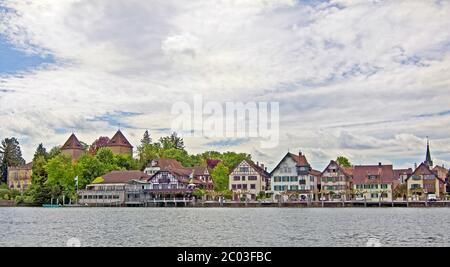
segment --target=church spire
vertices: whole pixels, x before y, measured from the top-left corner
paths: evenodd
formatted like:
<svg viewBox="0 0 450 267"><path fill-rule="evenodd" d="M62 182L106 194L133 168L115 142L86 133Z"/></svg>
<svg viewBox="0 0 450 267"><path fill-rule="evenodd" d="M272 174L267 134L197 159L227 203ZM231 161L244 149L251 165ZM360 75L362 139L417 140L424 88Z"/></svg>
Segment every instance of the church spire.
<svg viewBox="0 0 450 267"><path fill-rule="evenodd" d="M424 163L431 167L435 166L434 165L431 157L430 146L429 138L427 136L427 148L426 159Z"/></svg>

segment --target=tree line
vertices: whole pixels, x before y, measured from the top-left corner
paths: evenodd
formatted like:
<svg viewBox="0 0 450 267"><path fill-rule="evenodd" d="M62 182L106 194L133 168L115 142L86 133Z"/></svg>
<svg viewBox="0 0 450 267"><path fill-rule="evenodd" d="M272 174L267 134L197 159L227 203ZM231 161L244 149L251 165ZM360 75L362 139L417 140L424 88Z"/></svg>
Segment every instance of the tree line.
<svg viewBox="0 0 450 267"><path fill-rule="evenodd" d="M100 137L90 146L85 146L87 151L75 162L69 157L62 154L59 147L54 147L47 151L43 144L39 144L34 154L33 159L31 185L24 193L8 190L4 184L0 189L0 198L5 195L16 200L18 204L23 204L39 205L47 203L56 198L61 199L64 195L66 200L75 200L77 195L75 190L84 188L98 178L114 170L143 170L153 159L164 158L175 159L186 167L202 166L207 167L213 162L216 167L210 170L216 192L223 192L228 190L228 176L230 171L240 162L244 159L251 159L250 154L230 152L221 153L216 151L210 151L199 154L189 154L185 147L183 138L179 137L176 133L161 138L155 143L146 130L140 144L137 149L137 159L127 155L114 154L110 149L106 148L107 141L104 137ZM20 166L25 164L21 151L19 143L16 138L5 138L0 147L0 167L2 184L6 183L8 172L8 166Z"/></svg>

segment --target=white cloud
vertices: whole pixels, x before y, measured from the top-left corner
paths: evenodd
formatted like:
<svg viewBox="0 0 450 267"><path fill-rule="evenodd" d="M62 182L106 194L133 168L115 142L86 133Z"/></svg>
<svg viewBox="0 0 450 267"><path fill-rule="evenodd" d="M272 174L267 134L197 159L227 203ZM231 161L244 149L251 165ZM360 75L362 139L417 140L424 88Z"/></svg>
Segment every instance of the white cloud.
<svg viewBox="0 0 450 267"><path fill-rule="evenodd" d="M98 116L119 111L138 112L142 115L123 118L123 122L138 128L129 130L133 142L137 145L142 129L170 128L170 104L176 100L191 99L192 94L203 94L205 99L216 100L262 101L275 100L281 103L281 140L279 149L267 151L258 148L259 140L228 148L253 153L262 157L259 161L274 162L289 149L296 151L302 147L319 169L331 158L341 154L349 155L354 162L394 161L402 166L422 160L424 137L428 135L440 145L434 148L440 163L450 163L449 115L419 116L447 111L450 98L449 86L450 48L450 1L329 1L306 4L291 0L177 1L173 0L137 1L100 0L20 1L6 0L1 4L13 10L0 18L0 33L12 43L28 53L53 55L57 63L18 76L4 76L1 86L14 92L0 93L0 119L5 123L0 130L0 136L17 135L27 139L26 155L31 155L37 142L53 144L64 141L66 135L54 131L58 128L75 129L90 143L99 135L107 135L115 130L108 123L90 120ZM187 146L195 152L211 148L204 145L212 140L188 139Z"/></svg>

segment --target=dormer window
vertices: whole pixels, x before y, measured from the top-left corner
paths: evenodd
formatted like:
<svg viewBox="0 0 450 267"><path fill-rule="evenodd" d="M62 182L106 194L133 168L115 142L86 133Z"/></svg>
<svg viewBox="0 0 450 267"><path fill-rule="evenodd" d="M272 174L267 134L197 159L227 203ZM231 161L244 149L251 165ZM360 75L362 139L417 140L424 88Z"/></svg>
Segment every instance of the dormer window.
<svg viewBox="0 0 450 267"><path fill-rule="evenodd" d="M368 178L370 180L374 180L378 178L378 176L376 175L369 175Z"/></svg>

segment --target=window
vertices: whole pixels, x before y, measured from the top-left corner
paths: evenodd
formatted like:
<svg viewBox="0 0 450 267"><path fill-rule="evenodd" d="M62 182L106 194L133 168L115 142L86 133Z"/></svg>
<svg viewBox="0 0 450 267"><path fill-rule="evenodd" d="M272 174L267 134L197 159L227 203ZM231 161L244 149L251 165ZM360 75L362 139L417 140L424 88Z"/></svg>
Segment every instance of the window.
<svg viewBox="0 0 450 267"><path fill-rule="evenodd" d="M371 196L371 198L378 198L378 193L372 193Z"/></svg>
<svg viewBox="0 0 450 267"><path fill-rule="evenodd" d="M253 181L257 180L257 176L249 176L248 179L249 181Z"/></svg>
<svg viewBox="0 0 450 267"><path fill-rule="evenodd" d="M310 182L314 182L315 181L315 177L314 176L310 176Z"/></svg>
<svg viewBox="0 0 450 267"><path fill-rule="evenodd" d="M246 181L246 176L242 176L242 181Z"/></svg>
<svg viewBox="0 0 450 267"><path fill-rule="evenodd" d="M381 189L388 189L388 185L386 184L382 184L381 187Z"/></svg>
<svg viewBox="0 0 450 267"><path fill-rule="evenodd" d="M252 190L256 189L256 184L250 184L250 189L254 189Z"/></svg>
<svg viewBox="0 0 450 267"><path fill-rule="evenodd" d="M290 178L290 182L297 182L298 181L298 177L297 176L293 176L291 177Z"/></svg>
<svg viewBox="0 0 450 267"><path fill-rule="evenodd" d="M240 184L238 184L237 187L237 189L242 189L242 185Z"/></svg>
<svg viewBox="0 0 450 267"><path fill-rule="evenodd" d="M246 173L249 172L249 167L245 167L247 166L243 167L240 167L240 172Z"/></svg>
<svg viewBox="0 0 450 267"><path fill-rule="evenodd" d="M368 176L369 180L373 180L377 179L377 175L370 175Z"/></svg>
<svg viewBox="0 0 450 267"><path fill-rule="evenodd" d="M299 190L299 186L290 186L290 189L288 190L295 191Z"/></svg>
<svg viewBox="0 0 450 267"><path fill-rule="evenodd" d="M240 180L240 176L234 176L233 179L235 181L239 181Z"/></svg>
<svg viewBox="0 0 450 267"><path fill-rule="evenodd" d="M237 187L236 184L233 184L232 187L233 190L236 190Z"/></svg>
<svg viewBox="0 0 450 267"><path fill-rule="evenodd" d="M243 190L247 190L248 189L248 185L247 184L243 184L242 187Z"/></svg>

